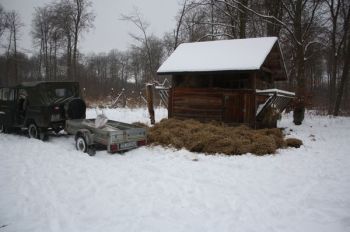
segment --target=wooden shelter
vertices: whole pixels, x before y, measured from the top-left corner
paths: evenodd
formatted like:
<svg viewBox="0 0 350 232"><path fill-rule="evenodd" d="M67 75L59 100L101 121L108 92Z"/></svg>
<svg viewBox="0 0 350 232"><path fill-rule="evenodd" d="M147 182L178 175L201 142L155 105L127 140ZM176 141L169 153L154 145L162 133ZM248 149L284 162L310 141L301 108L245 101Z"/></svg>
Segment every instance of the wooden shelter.
<svg viewBox="0 0 350 232"><path fill-rule="evenodd" d="M246 124L253 127L271 127L276 126L277 119L272 115L283 111L295 94L275 89L275 81L283 81L287 80L286 70L277 37L265 37L259 38L198 42L181 44L161 66L158 70L158 75L172 75L172 85L169 92L168 105L168 116L185 119L191 118L203 121L221 121L232 124Z"/></svg>

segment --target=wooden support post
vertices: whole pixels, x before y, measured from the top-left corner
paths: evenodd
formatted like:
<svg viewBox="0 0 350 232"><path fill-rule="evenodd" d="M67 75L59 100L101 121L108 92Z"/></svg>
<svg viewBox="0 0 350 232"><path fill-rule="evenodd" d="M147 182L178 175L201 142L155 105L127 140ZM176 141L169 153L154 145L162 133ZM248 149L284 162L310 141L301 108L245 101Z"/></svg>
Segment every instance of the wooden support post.
<svg viewBox="0 0 350 232"><path fill-rule="evenodd" d="M252 86L251 86L253 90L251 104L251 109L252 113L250 121L250 126L255 129L257 129L256 113L257 107L256 86L257 88L257 76L256 71L251 77L252 79L251 84L252 82Z"/></svg>
<svg viewBox="0 0 350 232"><path fill-rule="evenodd" d="M148 109L150 117L151 123L153 126L155 123L155 115L154 111L153 96L153 86L154 88L153 84L147 84L146 86L147 102Z"/></svg>

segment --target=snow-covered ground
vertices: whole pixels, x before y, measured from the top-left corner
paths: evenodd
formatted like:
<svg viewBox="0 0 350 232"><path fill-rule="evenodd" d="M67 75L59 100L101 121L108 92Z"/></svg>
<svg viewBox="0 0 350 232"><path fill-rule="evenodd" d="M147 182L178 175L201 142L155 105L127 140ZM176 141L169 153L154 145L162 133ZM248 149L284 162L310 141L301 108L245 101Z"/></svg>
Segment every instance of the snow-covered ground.
<svg viewBox="0 0 350 232"><path fill-rule="evenodd" d="M305 145L298 149L279 150L277 154L261 157L249 155L227 157L223 156L208 156L158 147L145 147L130 151L123 154L110 155L104 151L98 151L94 158L75 150L73 138L65 135L50 138L48 143L18 135L0 135L0 232L17 231L49 232L54 231L114 231L279 231L303 232L308 231L350 231L350 118L317 116L309 114L302 126L293 126L291 115L285 115L279 126L287 127L291 137L301 138ZM129 122L137 121L148 122L148 115L145 109L104 110L108 118ZM165 110L157 109L156 114L158 120L167 114ZM88 116L93 118L95 111L89 109Z"/></svg>

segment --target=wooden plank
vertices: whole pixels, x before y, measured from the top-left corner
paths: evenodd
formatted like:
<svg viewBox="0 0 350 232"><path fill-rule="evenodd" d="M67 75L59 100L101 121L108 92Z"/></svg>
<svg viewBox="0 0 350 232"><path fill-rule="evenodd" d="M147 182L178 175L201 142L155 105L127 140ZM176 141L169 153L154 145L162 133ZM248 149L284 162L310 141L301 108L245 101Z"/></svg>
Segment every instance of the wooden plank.
<svg viewBox="0 0 350 232"><path fill-rule="evenodd" d="M222 121L222 120L221 116L206 116L195 114L174 114L174 117L181 119L195 119L201 121L214 121L212 120L218 121Z"/></svg>
<svg viewBox="0 0 350 232"><path fill-rule="evenodd" d="M173 88L170 88L169 91L168 106L168 118L171 118L172 117L173 105Z"/></svg>
<svg viewBox="0 0 350 232"><path fill-rule="evenodd" d="M254 119L253 111L255 107L254 92L253 90L243 90L221 89L205 88L201 89L197 88L177 88L179 87L173 89L172 96L172 116L183 119L190 118L196 119L202 121L208 121L213 120L224 121L229 123L233 123L237 122L242 123L251 123L252 119Z"/></svg>

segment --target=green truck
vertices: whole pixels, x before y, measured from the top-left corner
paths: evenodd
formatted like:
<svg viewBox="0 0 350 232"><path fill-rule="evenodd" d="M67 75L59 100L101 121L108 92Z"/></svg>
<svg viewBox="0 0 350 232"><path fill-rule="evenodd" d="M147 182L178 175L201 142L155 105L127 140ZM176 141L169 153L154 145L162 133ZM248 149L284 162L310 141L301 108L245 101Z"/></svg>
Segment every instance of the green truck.
<svg viewBox="0 0 350 232"><path fill-rule="evenodd" d="M85 118L86 107L85 102L80 98L79 83L77 82L49 82L42 81L38 82L25 82L13 87L0 87L0 132L6 132L17 129L27 129L29 138L35 138L46 139L48 131L53 131L58 132L64 128L66 119L81 119Z"/></svg>

